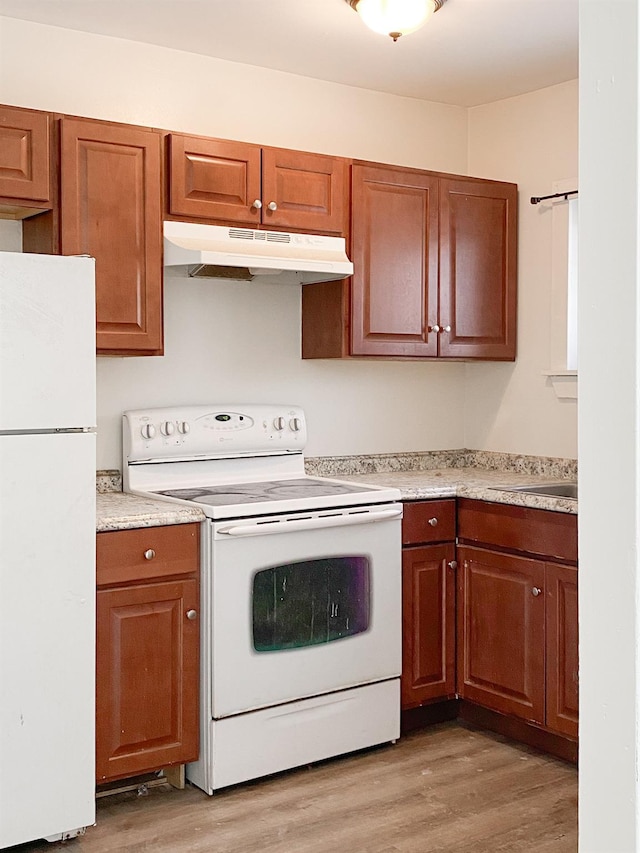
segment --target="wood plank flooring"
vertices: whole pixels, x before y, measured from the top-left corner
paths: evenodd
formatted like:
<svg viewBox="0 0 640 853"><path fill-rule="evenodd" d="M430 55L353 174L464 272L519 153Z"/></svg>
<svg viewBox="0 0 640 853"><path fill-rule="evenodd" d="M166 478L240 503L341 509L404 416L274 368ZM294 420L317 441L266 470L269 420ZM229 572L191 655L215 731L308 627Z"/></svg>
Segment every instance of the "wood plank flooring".
<svg viewBox="0 0 640 853"><path fill-rule="evenodd" d="M211 798L192 786L180 791L165 786L151 789L147 797L121 793L98 801L97 825L83 837L55 847L40 841L11 848L11 853L52 853L60 848L66 853L256 853L509 853L574 853L577 849L577 768L505 740L500 736L455 723L445 723L405 736L397 743L221 791Z"/></svg>

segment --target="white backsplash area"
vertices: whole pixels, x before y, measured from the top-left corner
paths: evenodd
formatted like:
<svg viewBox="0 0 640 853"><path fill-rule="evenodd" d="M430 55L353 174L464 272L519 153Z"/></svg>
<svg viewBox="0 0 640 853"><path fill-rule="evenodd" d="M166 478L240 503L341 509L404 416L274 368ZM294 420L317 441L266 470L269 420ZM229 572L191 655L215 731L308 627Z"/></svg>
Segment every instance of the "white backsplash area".
<svg viewBox="0 0 640 853"><path fill-rule="evenodd" d="M20 221L0 220L0 251L18 252L22 252L22 224Z"/></svg>
<svg viewBox="0 0 640 853"><path fill-rule="evenodd" d="M165 355L161 357L98 358L98 469L121 468L121 415L125 409L188 404L265 402L298 404L305 409L310 437L305 452L311 456L445 449L464 446L464 364L380 361L302 360L300 354L301 328L301 286L221 282L189 279L168 273L165 280Z"/></svg>

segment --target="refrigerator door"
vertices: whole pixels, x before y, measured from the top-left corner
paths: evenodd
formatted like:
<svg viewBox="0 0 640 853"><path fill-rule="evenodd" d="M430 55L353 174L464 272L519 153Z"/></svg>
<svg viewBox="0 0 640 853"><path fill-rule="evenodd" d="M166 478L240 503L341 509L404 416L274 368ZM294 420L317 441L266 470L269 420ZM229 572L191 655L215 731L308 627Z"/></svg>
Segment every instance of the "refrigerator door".
<svg viewBox="0 0 640 853"><path fill-rule="evenodd" d="M0 252L0 432L59 429L95 426L95 261L90 258L81 258Z"/></svg>
<svg viewBox="0 0 640 853"><path fill-rule="evenodd" d="M44 837L54 837L94 823L95 591L95 433L70 433L33 435L0 435L0 468L3 483L0 493L0 783L0 848Z"/></svg>

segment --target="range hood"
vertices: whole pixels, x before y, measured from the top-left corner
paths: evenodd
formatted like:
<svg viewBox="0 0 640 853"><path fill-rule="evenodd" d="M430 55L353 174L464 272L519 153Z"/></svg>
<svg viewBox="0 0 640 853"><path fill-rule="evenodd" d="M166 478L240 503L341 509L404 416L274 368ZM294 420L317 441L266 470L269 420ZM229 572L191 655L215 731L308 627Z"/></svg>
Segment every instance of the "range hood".
<svg viewBox="0 0 640 853"><path fill-rule="evenodd" d="M164 226L164 267L177 268L191 277L202 277L238 281L259 281L290 284L322 282L342 279L353 274L353 265L347 257L343 238L294 233L265 231L171 221L165 221Z"/></svg>

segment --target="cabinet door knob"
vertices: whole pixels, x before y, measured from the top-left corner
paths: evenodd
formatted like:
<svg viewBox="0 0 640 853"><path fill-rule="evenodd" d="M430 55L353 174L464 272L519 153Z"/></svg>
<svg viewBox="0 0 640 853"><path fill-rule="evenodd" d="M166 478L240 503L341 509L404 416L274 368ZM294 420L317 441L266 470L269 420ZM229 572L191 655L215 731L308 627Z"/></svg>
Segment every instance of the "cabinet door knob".
<svg viewBox="0 0 640 853"><path fill-rule="evenodd" d="M146 560L151 560L156 557L156 553L153 549L149 549L144 552L144 556Z"/></svg>
<svg viewBox="0 0 640 853"><path fill-rule="evenodd" d="M437 334L441 331L441 327L440 326L436 324L437 325L429 326L428 330Z"/></svg>
<svg viewBox="0 0 640 853"><path fill-rule="evenodd" d="M437 526L438 522L438 519L435 517L431 517L433 518L428 519L428 524L433 527Z"/></svg>
<svg viewBox="0 0 640 853"><path fill-rule="evenodd" d="M258 209L258 210L262 208L263 204L261 200L259 199L255 199L252 205L253 208Z"/></svg>
<svg viewBox="0 0 640 853"><path fill-rule="evenodd" d="M197 611L193 609L191 609L186 612L186 616L188 620L192 621L196 619L197 617Z"/></svg>
<svg viewBox="0 0 640 853"><path fill-rule="evenodd" d="M534 597L538 597L542 592L542 590L541 589L537 587L533 587L532 590L532 594Z"/></svg>
<svg viewBox="0 0 640 853"><path fill-rule="evenodd" d="M442 327L442 331L447 333L451 332L451 326L449 325Z"/></svg>
<svg viewBox="0 0 640 853"><path fill-rule="evenodd" d="M453 560L448 562L448 567L453 570L457 569L458 565L457 561L455 560Z"/></svg>
<svg viewBox="0 0 640 853"><path fill-rule="evenodd" d="M268 203L268 209L271 211L276 211L278 206L277 207L277 203L274 201L272 201Z"/></svg>

